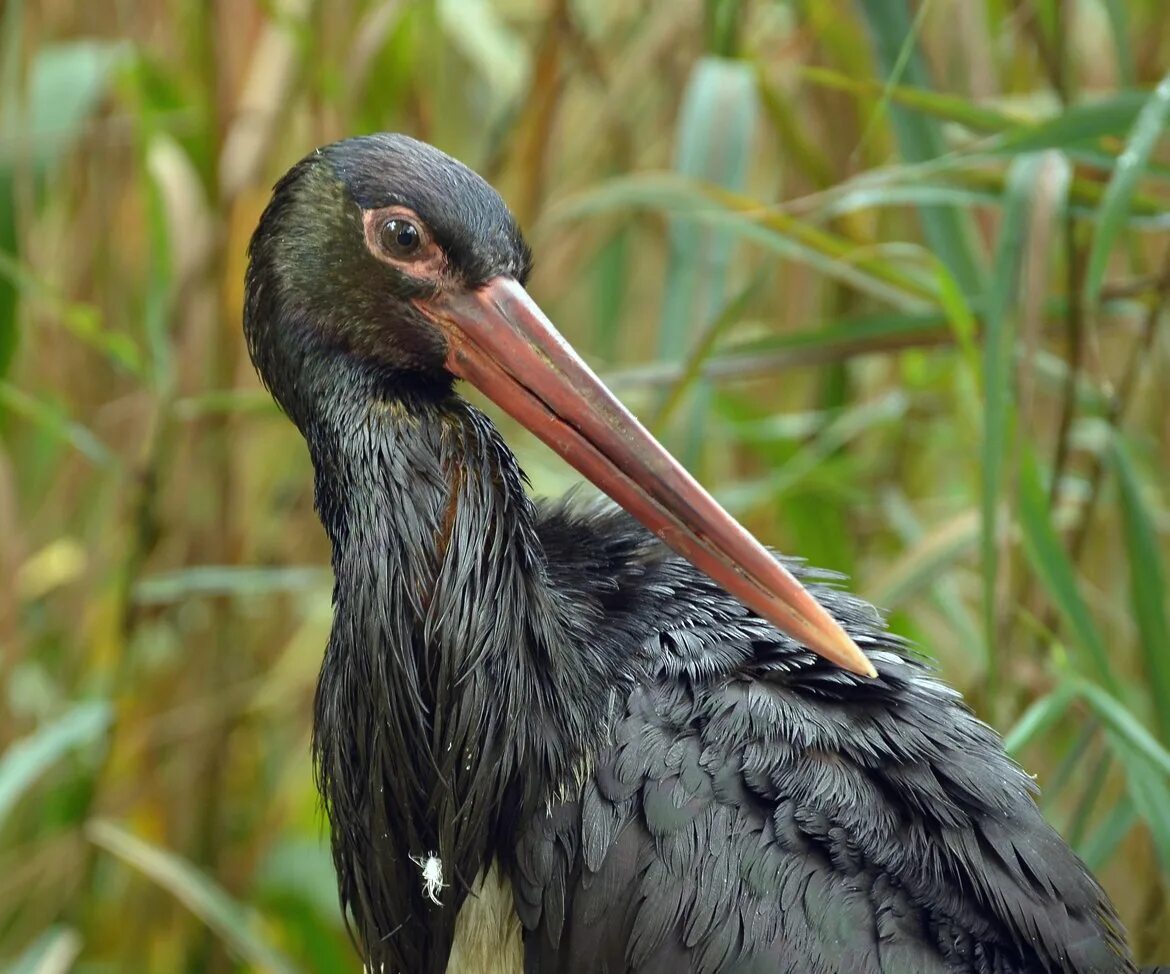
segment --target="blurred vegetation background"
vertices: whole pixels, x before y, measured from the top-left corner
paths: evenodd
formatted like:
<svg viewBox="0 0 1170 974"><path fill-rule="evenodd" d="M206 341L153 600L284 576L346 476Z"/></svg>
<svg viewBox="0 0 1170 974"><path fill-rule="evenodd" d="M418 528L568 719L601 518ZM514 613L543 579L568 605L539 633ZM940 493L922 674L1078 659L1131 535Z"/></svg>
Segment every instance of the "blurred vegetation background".
<svg viewBox="0 0 1170 974"><path fill-rule="evenodd" d="M929 654L1040 782L1044 810L1111 890L1141 958L1170 960L1170 655L1165 584L1170 532L1169 152L1160 139L1170 108L1170 23L1163 0L751 0L5 0L0 15L0 967L26 972L357 970L341 927L308 754L312 691L330 620L330 573L303 443L258 386L241 340L240 305L247 240L275 178L314 145L359 132L399 129L435 143L474 166L504 191L538 252L531 289L573 343L733 511L767 542L841 572ZM539 493L560 493L578 478L527 435L507 430Z"/></svg>

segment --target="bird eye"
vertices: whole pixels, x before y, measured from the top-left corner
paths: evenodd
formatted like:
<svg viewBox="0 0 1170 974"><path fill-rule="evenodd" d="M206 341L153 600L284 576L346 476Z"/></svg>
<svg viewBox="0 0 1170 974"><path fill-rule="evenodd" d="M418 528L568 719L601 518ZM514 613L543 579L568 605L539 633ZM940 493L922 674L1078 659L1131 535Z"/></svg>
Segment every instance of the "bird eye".
<svg viewBox="0 0 1170 974"><path fill-rule="evenodd" d="M401 259L409 258L417 254L421 247L422 241L422 234L415 224L405 219L395 218L386 221L382 226L380 232L380 242L386 253L393 257Z"/></svg>

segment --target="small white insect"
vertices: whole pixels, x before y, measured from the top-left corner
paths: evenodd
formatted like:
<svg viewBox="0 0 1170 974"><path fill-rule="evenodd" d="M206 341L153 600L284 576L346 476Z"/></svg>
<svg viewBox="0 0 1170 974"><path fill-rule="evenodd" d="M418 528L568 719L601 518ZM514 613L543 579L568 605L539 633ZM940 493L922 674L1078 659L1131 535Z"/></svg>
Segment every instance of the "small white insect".
<svg viewBox="0 0 1170 974"><path fill-rule="evenodd" d="M431 900L435 905L442 905L436 894L447 886L443 881L443 869L441 860L434 851L424 856L409 856L410 860L418 866L421 871L424 896Z"/></svg>

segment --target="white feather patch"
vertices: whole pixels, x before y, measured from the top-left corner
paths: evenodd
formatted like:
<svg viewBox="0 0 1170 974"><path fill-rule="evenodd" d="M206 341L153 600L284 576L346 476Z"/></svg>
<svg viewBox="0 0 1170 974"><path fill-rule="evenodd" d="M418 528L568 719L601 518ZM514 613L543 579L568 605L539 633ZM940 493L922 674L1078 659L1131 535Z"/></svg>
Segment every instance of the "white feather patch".
<svg viewBox="0 0 1170 974"><path fill-rule="evenodd" d="M437 905L442 905L438 897L438 893L447 886L443 881L443 868L441 859L433 851L424 856L410 856L411 861L420 868L424 896Z"/></svg>

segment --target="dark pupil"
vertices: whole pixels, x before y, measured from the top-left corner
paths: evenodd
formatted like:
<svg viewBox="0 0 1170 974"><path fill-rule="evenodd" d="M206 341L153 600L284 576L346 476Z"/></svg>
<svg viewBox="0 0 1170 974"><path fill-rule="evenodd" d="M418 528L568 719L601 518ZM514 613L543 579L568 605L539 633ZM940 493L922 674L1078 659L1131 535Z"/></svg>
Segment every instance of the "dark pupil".
<svg viewBox="0 0 1170 974"><path fill-rule="evenodd" d="M383 235L391 251L401 254L409 254L417 248L419 241L419 233L416 227L407 221L397 220L391 220L386 224Z"/></svg>

